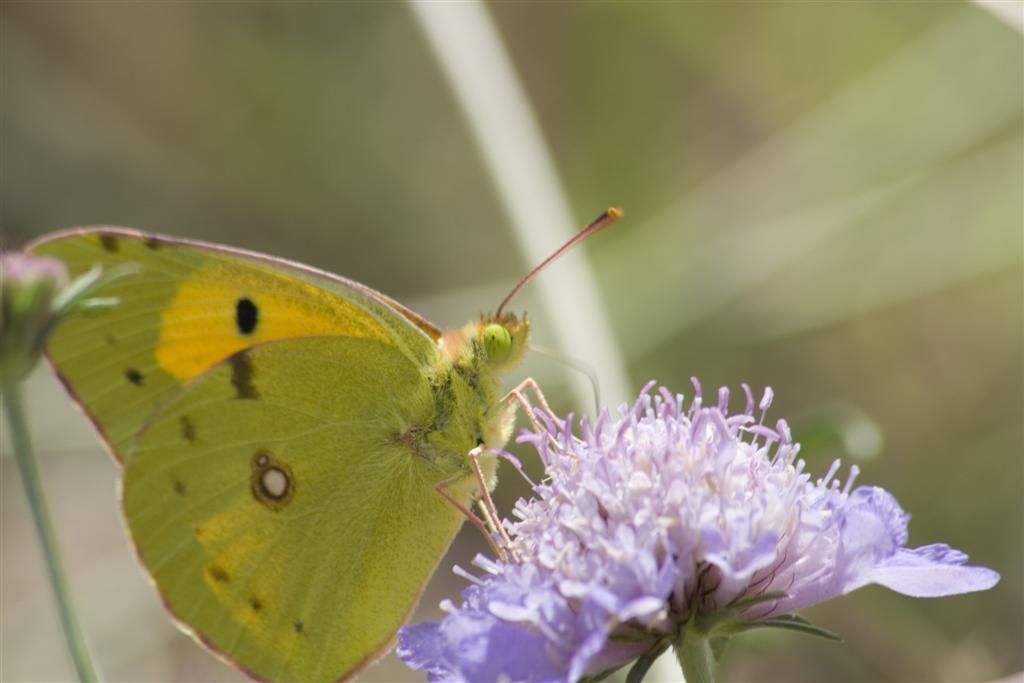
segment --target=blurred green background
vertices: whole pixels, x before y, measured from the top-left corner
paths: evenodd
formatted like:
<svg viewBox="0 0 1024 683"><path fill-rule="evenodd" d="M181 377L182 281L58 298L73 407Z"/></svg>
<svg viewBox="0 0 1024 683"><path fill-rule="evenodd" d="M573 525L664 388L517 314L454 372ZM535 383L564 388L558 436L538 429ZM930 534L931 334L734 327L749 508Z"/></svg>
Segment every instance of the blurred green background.
<svg viewBox="0 0 1024 683"><path fill-rule="evenodd" d="M806 611L810 619L846 637L840 645L782 632L739 639L724 661L722 681L987 681L1022 670L1024 492L1022 414L1022 108L1022 36L1018 29L977 5L952 2L684 2L676 3L502 3L487 5L539 120L579 226L611 204L624 206L627 220L583 245L634 391L651 377L687 393L689 375L699 375L705 387L771 384L779 395L772 415L789 418L812 471L823 473L835 456L862 467L861 482L885 486L912 514L911 545L945 541L1002 573L1002 582L987 594L917 601L874 587ZM346 275L390 294L442 326L457 325L494 305L528 268L458 102L409 8L402 3L184 2L3 2L0 230L6 248L52 229L98 223L130 226L266 251ZM108 680L236 680L242 678L175 631L137 565L119 524L115 467L45 368L28 387L37 448L84 621ZM3 443L0 679L44 681L71 677L7 442ZM417 618L437 616L436 603L465 587L447 568L453 560L465 566L484 544L467 528L431 584ZM564 367L536 356L526 364L560 411L590 411L568 389ZM532 311L537 342L555 345L535 287L512 307ZM365 674L366 680L423 680L390 656ZM515 472L503 470L497 505L506 512L525 490ZM587 338L565 351L587 362Z"/></svg>

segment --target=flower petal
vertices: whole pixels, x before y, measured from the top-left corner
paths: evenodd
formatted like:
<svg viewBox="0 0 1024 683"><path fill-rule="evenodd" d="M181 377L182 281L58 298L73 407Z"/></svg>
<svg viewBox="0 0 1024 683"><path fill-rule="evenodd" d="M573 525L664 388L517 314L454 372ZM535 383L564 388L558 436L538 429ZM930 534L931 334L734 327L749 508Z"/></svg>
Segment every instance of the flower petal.
<svg viewBox="0 0 1024 683"><path fill-rule="evenodd" d="M995 571L986 567L964 565L967 557L962 553L944 544L935 544L914 549L900 549L891 557L868 572L865 577L865 583L877 583L897 592L914 597L938 597L990 589L1000 580L1000 575Z"/></svg>

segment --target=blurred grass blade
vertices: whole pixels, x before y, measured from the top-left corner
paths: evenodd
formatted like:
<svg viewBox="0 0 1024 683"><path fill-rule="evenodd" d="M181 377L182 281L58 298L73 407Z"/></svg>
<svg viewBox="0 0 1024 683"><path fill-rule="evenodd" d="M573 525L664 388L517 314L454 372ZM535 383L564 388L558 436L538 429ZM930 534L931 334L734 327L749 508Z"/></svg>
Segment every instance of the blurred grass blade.
<svg viewBox="0 0 1024 683"><path fill-rule="evenodd" d="M574 219L555 167L534 114L500 38L484 6L478 2L451 3L411 1L410 6L455 93L513 228L526 263L532 265L539 263L593 217L588 214L583 221ZM602 400L607 405L616 405L630 395L630 383L615 341L616 337L599 298L594 279L580 249L568 254L557 266L541 274L536 281L561 350L595 365L601 382ZM572 378L577 405L589 406L591 391L585 378ZM593 207L594 216L605 207Z"/></svg>
<svg viewBox="0 0 1024 683"><path fill-rule="evenodd" d="M972 0L974 4L989 12L994 16L1019 32L1024 34L1024 3L1019 0Z"/></svg>
<svg viewBox="0 0 1024 683"><path fill-rule="evenodd" d="M634 243L620 239L598 256L597 266L658 275L633 281L628 291L608 291L610 308L623 312L624 347L637 354L657 347L697 320L708 317L742 299L751 304L766 292L777 294L796 264L821 263L820 275L837 288L864 280L863 272L894 249L916 251L922 272L893 271L868 283L872 288L911 295L1001 269L1016 251L1009 245L966 268L949 261L946 249L968 232L956 228L1004 214L1008 224L1019 208L1000 215L976 199L980 186L988 197L1015 201L1020 193L1003 189L1019 181L1022 87L1018 75L1004 67L1020 62L1020 39L1013 34L992 38L992 18L968 5L951 13L917 38L713 177L709 178L640 229L658 233L660 239ZM774 317L771 336L787 334L864 310L847 291L829 300L830 314L813 321ZM632 301L655 299L667 291L686 295L671 316L658 307L633 306ZM899 204L908 197L933 204L929 226ZM939 195L928 191L960 168L973 170L959 175L968 184L958 189L951 183ZM884 240L865 240L861 231L872 228L880 215L888 220ZM839 240L874 246L858 261ZM748 320L743 335L754 329L765 333L758 320ZM905 287L908 274L931 279ZM929 251L942 255L938 264ZM1019 234L1019 224L1006 226ZM986 245L971 243L974 252Z"/></svg>

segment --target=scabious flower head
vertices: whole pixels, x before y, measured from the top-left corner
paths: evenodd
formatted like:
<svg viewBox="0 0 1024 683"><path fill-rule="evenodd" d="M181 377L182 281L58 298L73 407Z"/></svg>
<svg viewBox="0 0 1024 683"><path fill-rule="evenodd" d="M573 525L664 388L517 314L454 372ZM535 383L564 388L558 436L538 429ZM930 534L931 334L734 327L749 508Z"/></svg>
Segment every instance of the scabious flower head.
<svg viewBox="0 0 1024 683"><path fill-rule="evenodd" d="M401 629L398 654L411 667L428 671L431 681L505 681L574 682L625 665L639 656L682 644L683 637L711 642L756 626L782 626L815 633L816 628L790 612L873 583L919 598L989 589L1000 577L989 568L965 566L966 555L941 544L906 549L908 517L891 495L879 487L853 487L857 468L840 482L838 461L818 480L807 473L785 421L763 424L773 396L769 388L757 404L745 384L745 410L728 414L729 390L721 388L715 405L705 406L696 380L694 397L687 408L683 396L647 386L631 409L625 406L616 420L606 412L593 425L583 422L575 434L571 420L519 437L536 448L545 466L545 481L534 486L535 498L519 501L506 528L511 540L505 560L476 559L483 574L464 591L462 604L442 603L446 618Z"/></svg>

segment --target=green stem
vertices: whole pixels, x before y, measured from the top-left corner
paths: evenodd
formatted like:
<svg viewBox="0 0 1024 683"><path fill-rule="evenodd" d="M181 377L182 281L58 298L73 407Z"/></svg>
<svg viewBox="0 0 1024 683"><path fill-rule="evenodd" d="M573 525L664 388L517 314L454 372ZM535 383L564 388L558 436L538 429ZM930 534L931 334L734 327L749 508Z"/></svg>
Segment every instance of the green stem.
<svg viewBox="0 0 1024 683"><path fill-rule="evenodd" d="M77 619L66 579L35 459L32 451L19 388L17 381L10 381L0 388L18 466L37 532L41 543L52 589L55 595L64 636L80 681L87 683L99 681L89 654L87 645Z"/></svg>
<svg viewBox="0 0 1024 683"><path fill-rule="evenodd" d="M708 637L691 624L682 630L680 637L675 646L675 651L683 672L686 683L714 683L715 679L714 672L715 658Z"/></svg>

